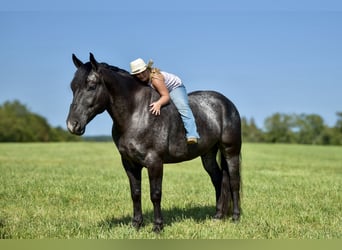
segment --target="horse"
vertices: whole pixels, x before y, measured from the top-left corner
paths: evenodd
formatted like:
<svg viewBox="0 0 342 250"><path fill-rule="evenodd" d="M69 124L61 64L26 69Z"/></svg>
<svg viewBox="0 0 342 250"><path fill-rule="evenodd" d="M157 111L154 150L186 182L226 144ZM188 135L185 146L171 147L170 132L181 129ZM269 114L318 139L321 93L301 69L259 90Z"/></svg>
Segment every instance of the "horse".
<svg viewBox="0 0 342 250"><path fill-rule="evenodd" d="M210 178L215 190L216 208L214 219L223 219L231 216L232 222L238 222L241 214L240 199L241 178L240 173L241 159L240 155L242 143L241 136L241 120L238 110L230 100L220 93L213 91L196 91L189 94L189 103L194 115L200 137L197 144L187 144L185 137L185 130L180 116L172 101L161 109L161 115L155 116L149 110L149 104L160 98L159 94L152 88L141 82L127 71L105 63L99 63L91 52L88 62L84 63L72 53L72 60L77 69L71 83L73 97L66 123L70 133L81 136L85 133L86 125L98 114L107 111L113 121L112 132L112 138L121 156L121 161L129 180L133 211L132 225L138 229L142 226L143 218L141 203L141 187L142 169L146 168L148 173L150 188L150 198L154 209L153 231L158 232L163 229L163 220L161 208L163 169L163 164L183 162L200 156L203 165Z"/></svg>

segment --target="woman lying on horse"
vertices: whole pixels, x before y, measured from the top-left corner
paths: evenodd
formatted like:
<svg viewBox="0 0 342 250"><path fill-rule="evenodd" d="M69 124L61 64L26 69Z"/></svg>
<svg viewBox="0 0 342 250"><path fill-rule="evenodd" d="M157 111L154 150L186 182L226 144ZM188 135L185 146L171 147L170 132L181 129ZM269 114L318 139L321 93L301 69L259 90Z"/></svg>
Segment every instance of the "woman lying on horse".
<svg viewBox="0 0 342 250"><path fill-rule="evenodd" d="M136 76L139 80L153 88L160 94L160 99L150 104L150 111L155 115L160 115L160 111L161 107L169 103L170 99L172 100L181 116L186 132L186 138L188 144L194 144L198 142L199 135L198 134L194 116L191 109L189 105L188 96L184 85L179 77L173 74L162 71L156 68L152 68L153 63L151 59L147 65L140 57L130 63L131 73L132 75Z"/></svg>

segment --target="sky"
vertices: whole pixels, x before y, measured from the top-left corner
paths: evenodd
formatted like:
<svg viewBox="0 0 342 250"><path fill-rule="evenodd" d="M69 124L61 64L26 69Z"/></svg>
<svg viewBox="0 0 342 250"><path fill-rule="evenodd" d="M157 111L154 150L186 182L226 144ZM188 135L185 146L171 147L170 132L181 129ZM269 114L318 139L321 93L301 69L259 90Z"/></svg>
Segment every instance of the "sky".
<svg viewBox="0 0 342 250"><path fill-rule="evenodd" d="M72 99L70 84L76 70L71 58L73 52L84 62L89 61L89 52L92 52L97 60L129 70L129 62L139 57L145 60L153 59L156 67L180 76L189 92L197 90L214 90L222 93L235 103L242 117L253 118L259 127L263 127L265 119L277 112L289 114L319 114L328 126L333 126L337 119L336 112L342 112L342 1L335 0L239 1L220 0L202 1L159 1L155 0L135 1L86 0L80 1L12 0L0 5L0 104L6 101L18 100L25 105L33 112L45 117L51 126L60 126L66 129L66 119ZM107 113L103 113L88 124L85 135L110 135L112 122Z"/></svg>

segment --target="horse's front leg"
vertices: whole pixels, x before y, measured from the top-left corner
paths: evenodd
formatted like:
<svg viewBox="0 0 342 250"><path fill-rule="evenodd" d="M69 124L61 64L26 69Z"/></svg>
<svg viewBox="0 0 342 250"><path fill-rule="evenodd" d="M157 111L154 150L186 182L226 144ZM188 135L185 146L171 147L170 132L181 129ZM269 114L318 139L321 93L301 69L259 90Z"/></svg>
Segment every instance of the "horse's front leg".
<svg viewBox="0 0 342 250"><path fill-rule="evenodd" d="M154 212L154 222L153 231L156 232L160 232L163 228L163 219L161 211L161 205L162 187L163 169L163 165L161 161L157 163L152 164L148 167L148 171L150 186L150 198L153 204Z"/></svg>
<svg viewBox="0 0 342 250"><path fill-rule="evenodd" d="M139 229L143 223L143 219L141 201L141 176L142 166L138 164L135 164L129 161L122 159L122 162L126 171L126 173L129 179L131 193L131 197L133 202L133 214L132 225L137 229Z"/></svg>

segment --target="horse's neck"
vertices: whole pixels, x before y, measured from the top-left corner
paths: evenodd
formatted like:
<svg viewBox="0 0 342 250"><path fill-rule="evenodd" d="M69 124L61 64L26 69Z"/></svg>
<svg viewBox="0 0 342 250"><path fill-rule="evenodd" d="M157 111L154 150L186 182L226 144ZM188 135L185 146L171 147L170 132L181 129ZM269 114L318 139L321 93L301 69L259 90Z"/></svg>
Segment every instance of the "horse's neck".
<svg viewBox="0 0 342 250"><path fill-rule="evenodd" d="M107 110L111 116L116 125L123 130L129 126L133 116L139 113L148 111L148 106L150 102L151 96L151 90L149 87L145 87L141 84L133 79L120 75L116 75L115 79L110 77L104 80L109 93L110 99L110 104Z"/></svg>

